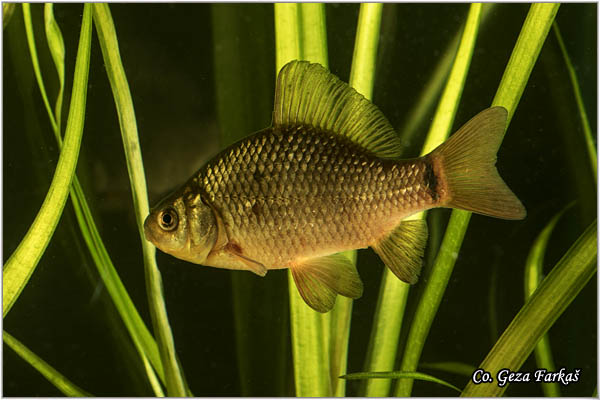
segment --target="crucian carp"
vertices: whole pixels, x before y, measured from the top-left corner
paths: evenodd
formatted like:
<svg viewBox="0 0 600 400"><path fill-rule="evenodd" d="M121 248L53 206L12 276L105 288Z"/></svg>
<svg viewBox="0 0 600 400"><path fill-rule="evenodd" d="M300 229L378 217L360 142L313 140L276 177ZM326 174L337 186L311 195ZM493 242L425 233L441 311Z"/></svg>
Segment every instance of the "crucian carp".
<svg viewBox="0 0 600 400"><path fill-rule="evenodd" d="M414 213L437 207L455 208L502 219L523 219L526 214L525 208L503 181L495 168L496 156L506 127L507 111L501 107L493 107L480 112L431 153L419 158L400 159L401 139L377 107L320 65L294 60L282 68L277 78L272 125L241 140L220 152L181 187L153 208L144 225L145 237L162 251L189 262L212 267L251 271L264 277L268 270L289 268L301 296L309 306L320 312L327 312L333 307L337 294L355 299L362 295L363 284L354 265L339 252L371 247L398 278L410 284L417 283L428 235L426 220L405 220Z"/></svg>

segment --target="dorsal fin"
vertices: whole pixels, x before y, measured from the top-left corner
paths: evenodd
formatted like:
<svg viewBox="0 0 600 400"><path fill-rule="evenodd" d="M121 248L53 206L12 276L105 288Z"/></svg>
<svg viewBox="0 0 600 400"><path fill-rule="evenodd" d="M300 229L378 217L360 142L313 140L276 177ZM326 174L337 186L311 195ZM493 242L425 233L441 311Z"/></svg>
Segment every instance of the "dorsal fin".
<svg viewBox="0 0 600 400"><path fill-rule="evenodd" d="M276 86L273 119L273 126L308 125L346 137L379 157L391 158L399 156L402 147L400 139L386 118L377 107L359 93L319 64L294 60L285 65L279 73Z"/></svg>

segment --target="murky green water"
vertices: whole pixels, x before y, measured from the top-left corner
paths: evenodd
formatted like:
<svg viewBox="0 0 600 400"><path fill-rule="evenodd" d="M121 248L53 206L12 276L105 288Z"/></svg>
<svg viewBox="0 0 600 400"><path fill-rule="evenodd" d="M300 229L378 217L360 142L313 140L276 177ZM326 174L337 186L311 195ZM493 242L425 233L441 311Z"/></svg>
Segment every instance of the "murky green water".
<svg viewBox="0 0 600 400"><path fill-rule="evenodd" d="M498 155L499 172L528 209L528 218L516 222L473 216L453 274L421 357L423 362L458 361L477 366L523 304L523 267L532 242L551 217L572 200L578 201L557 226L544 262L547 273L596 215L596 190L583 145L582 130L568 75L553 32L547 40ZM227 44L215 36L210 4L125 5L110 4L133 97L152 204L180 184L220 148L216 91L227 90L227 81L215 65L215 52L230 52L239 72L228 79L247 89L239 95L265 109L263 113L232 115L226 118L244 118L258 129L270 124L275 69L272 4L231 6L229 17L239 19L229 27L240 40ZM238 336L256 341L242 361L237 355L232 290L232 274L248 274L192 265L161 253L156 256L163 276L166 301L177 350L192 392L198 396L293 395L285 271L272 271L265 279L249 278L255 301L238 311L247 327ZM80 387L100 396L148 396L152 393L127 334L93 265L68 202L55 234L23 294L4 321L4 328ZM3 208L3 261L7 260L25 234L45 196L59 155L28 59L21 13L18 9L4 35ZM94 36L85 128L77 173L81 181L107 249L132 299L150 327L141 255L118 122L98 43ZM467 5L390 5L385 5L374 101L399 131L442 54L466 18ZM454 128L490 105L529 6L512 4L497 6L481 29ZM590 396L596 385L597 285L594 277L550 331L550 337L556 365L582 369L580 382L561 389L564 396ZM580 80L584 103L595 133L597 84L596 4L562 5L556 17ZM359 251L358 266L366 287L363 297L354 303L348 372L362 372L383 266L371 250ZM327 12L330 70L347 81L351 64L358 5L328 4ZM4 345L4 396L58 396L60 392ZM67 89L70 93L82 6L59 4L54 9L66 42ZM53 78L54 71L44 43L42 6L33 6L33 13L43 74ZM430 214L431 249L436 249L450 212L439 209ZM514 384L506 391L508 396L542 396L539 384ZM414 395L454 395L445 388L416 381ZM407 156L416 156L428 127L424 124L407 144ZM435 374L462 388L467 379L449 374ZM416 296L422 286L417 285L409 299L408 314L414 310ZM54 99L57 84L49 77L49 96ZM240 384L239 372L246 365L251 372ZM536 369L532 356L520 370ZM347 394L355 395L359 383L350 382Z"/></svg>

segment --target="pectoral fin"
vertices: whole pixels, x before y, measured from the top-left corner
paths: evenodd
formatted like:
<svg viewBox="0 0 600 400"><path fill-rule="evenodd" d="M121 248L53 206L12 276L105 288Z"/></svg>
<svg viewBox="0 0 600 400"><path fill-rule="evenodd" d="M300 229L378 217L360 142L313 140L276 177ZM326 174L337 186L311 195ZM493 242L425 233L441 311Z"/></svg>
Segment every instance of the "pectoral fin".
<svg viewBox="0 0 600 400"><path fill-rule="evenodd" d="M390 270L400 279L405 282L412 284L416 283L422 266L422 259L427 242L428 232L426 221L420 219L418 220L410 220L401 222L390 234L372 247Z"/></svg>
<svg viewBox="0 0 600 400"><path fill-rule="evenodd" d="M352 298L358 298L362 295L363 289L363 285L356 269L349 259L342 254L335 254L327 256L305 260L300 263L292 265L290 269L296 285L301 296L308 305L317 311L324 313L333 308L337 294Z"/></svg>
<svg viewBox="0 0 600 400"><path fill-rule="evenodd" d="M266 267L262 264L242 256L241 255L233 254L233 256L237 258L240 263L244 264L247 268L247 270L248 270L262 277L264 277L268 271Z"/></svg>
<svg viewBox="0 0 600 400"><path fill-rule="evenodd" d="M206 265L221 268L237 270L248 270L262 277L266 276L267 269L264 265L241 254L241 250L238 245L229 243L219 250L213 250L208 256L203 264Z"/></svg>

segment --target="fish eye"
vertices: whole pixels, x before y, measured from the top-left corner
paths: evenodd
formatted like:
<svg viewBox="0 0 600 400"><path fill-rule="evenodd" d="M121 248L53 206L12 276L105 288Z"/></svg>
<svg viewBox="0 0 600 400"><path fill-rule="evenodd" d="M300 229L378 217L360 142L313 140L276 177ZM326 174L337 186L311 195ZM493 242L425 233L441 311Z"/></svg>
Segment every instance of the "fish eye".
<svg viewBox="0 0 600 400"><path fill-rule="evenodd" d="M170 231L176 228L178 224L178 218L177 214L175 210L171 208L167 208L161 212L158 217L158 222L161 228L166 231Z"/></svg>

